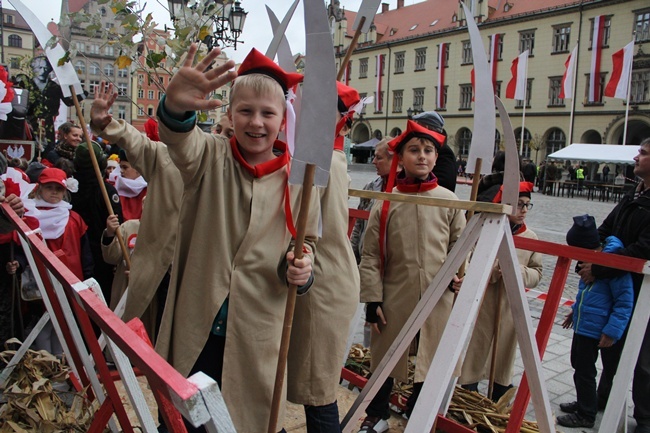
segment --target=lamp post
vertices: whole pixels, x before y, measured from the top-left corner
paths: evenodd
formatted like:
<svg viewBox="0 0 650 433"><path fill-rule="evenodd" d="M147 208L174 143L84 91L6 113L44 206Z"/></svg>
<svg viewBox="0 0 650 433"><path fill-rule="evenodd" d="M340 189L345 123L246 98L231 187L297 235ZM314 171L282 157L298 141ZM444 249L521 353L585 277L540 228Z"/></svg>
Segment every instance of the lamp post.
<svg viewBox="0 0 650 433"><path fill-rule="evenodd" d="M245 23L247 12L241 6L241 1L217 0L206 0L203 11L203 15L209 19L212 32L206 36L202 41L207 45L208 51L217 46L226 47L232 46L236 50L238 42L243 43L239 39ZM188 0L168 0L169 11L172 21L179 19L182 15L184 10L187 6Z"/></svg>

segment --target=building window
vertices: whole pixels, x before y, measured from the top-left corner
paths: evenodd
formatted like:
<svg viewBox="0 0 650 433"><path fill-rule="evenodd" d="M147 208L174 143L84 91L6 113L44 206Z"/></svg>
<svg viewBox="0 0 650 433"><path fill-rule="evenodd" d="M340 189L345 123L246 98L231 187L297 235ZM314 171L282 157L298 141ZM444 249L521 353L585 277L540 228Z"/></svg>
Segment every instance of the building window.
<svg viewBox="0 0 650 433"><path fill-rule="evenodd" d="M99 45L97 44L90 44L88 53L91 54L99 54L100 52Z"/></svg>
<svg viewBox="0 0 650 433"><path fill-rule="evenodd" d="M423 109L424 101L424 93L425 89L423 88L417 88L413 89L413 108L416 109L421 110Z"/></svg>
<svg viewBox="0 0 650 433"><path fill-rule="evenodd" d="M558 128L553 128L548 135L546 142L546 155L549 155L565 147L566 143L566 137L562 130Z"/></svg>
<svg viewBox="0 0 650 433"><path fill-rule="evenodd" d="M366 105L363 105L362 110L361 108L361 113L358 114L362 115L361 114L365 115L366 113ZM360 93L359 95L361 100L362 100L367 97L367 93Z"/></svg>
<svg viewBox="0 0 650 433"><path fill-rule="evenodd" d="M650 40L650 10L644 10L646 11L637 12L635 16L635 42L641 42Z"/></svg>
<svg viewBox="0 0 650 433"><path fill-rule="evenodd" d="M148 99L154 99L154 91L152 90L148 90Z"/></svg>
<svg viewBox="0 0 650 433"><path fill-rule="evenodd" d="M160 91L158 91L158 100L161 100L164 94L164 92Z"/></svg>
<svg viewBox="0 0 650 433"><path fill-rule="evenodd" d="M141 85L143 84L144 80L144 75L142 74L138 74L138 84Z"/></svg>
<svg viewBox="0 0 650 433"><path fill-rule="evenodd" d="M446 109L447 105L447 97L448 87L446 84L442 89L443 94L442 95L442 100L441 105L436 108L440 110ZM438 97L439 87L436 86L436 95L437 99L436 100L436 104L440 103L440 98Z"/></svg>
<svg viewBox="0 0 650 433"><path fill-rule="evenodd" d="M89 70L90 74L95 75L99 75L101 70L99 65L97 63L93 62L90 65Z"/></svg>
<svg viewBox="0 0 650 433"><path fill-rule="evenodd" d="M118 94L120 96L126 96L127 94L127 87L128 87L126 83L119 83L117 84Z"/></svg>
<svg viewBox="0 0 650 433"><path fill-rule="evenodd" d="M122 105L120 105L116 108L118 108L118 119L126 120L126 107Z"/></svg>
<svg viewBox="0 0 650 433"><path fill-rule="evenodd" d="M535 30L526 30L520 32L519 49L520 54L527 50L529 51L529 57L534 56L534 52Z"/></svg>
<svg viewBox="0 0 650 433"><path fill-rule="evenodd" d="M611 30L611 16L606 16L604 20L604 24L602 36L602 47L609 47L609 41ZM594 24L594 19L591 19L590 22L589 45L590 50L593 42Z"/></svg>
<svg viewBox="0 0 650 433"><path fill-rule="evenodd" d="M601 73L600 75L599 92L596 96L596 101L589 101L589 94L590 74L586 74L586 79L585 100L584 105L603 105L603 94L606 83L606 73Z"/></svg>
<svg viewBox="0 0 650 433"><path fill-rule="evenodd" d="M226 102L228 99L227 91L226 90L222 90L221 97L221 101ZM221 110L222 113L226 113L228 108L228 105L224 103L224 105L222 105Z"/></svg>
<svg viewBox="0 0 650 433"><path fill-rule="evenodd" d="M473 63L471 42L468 40L462 42L462 63L460 64L469 64Z"/></svg>
<svg viewBox="0 0 650 433"><path fill-rule="evenodd" d="M111 30L113 27L113 23L111 22L106 22L105 25L105 29L107 30Z"/></svg>
<svg viewBox="0 0 650 433"><path fill-rule="evenodd" d="M644 70L640 71L633 71L631 81L630 98L630 102L635 103L650 102L650 70Z"/></svg>
<svg viewBox="0 0 650 433"><path fill-rule="evenodd" d="M6 14L8 15L4 15L6 16L6 23L9 24L13 24L13 17L14 16Z"/></svg>
<svg viewBox="0 0 650 433"><path fill-rule="evenodd" d="M76 42L76 47L77 51L82 53L85 52L85 43L81 42Z"/></svg>
<svg viewBox="0 0 650 433"><path fill-rule="evenodd" d="M395 64L394 68L396 74L405 72L404 71L405 59L405 52L404 51L395 53Z"/></svg>
<svg viewBox="0 0 650 433"><path fill-rule="evenodd" d="M149 117L152 117L154 114L154 110L153 106L148 106L147 109L147 113Z"/></svg>
<svg viewBox="0 0 650 433"><path fill-rule="evenodd" d="M14 57L13 56L10 60L10 68L15 69L19 69L20 67L20 58Z"/></svg>
<svg viewBox="0 0 650 433"><path fill-rule="evenodd" d="M105 7L101 7L100 10L101 17L102 16L106 16L106 14L107 12Z"/></svg>
<svg viewBox="0 0 650 433"><path fill-rule="evenodd" d="M524 129L524 144L523 151L520 153L523 159L530 159L531 150L529 145L532 137L530 132L528 129ZM521 137L521 127L514 130L515 135L517 144L517 148L520 149Z"/></svg>
<svg viewBox="0 0 650 433"><path fill-rule="evenodd" d="M100 82L97 80L90 80L89 91L90 94L95 94L96 92L99 88Z"/></svg>
<svg viewBox="0 0 650 433"><path fill-rule="evenodd" d="M114 57L114 47L109 45L107 45L106 47L105 45L104 52L106 56Z"/></svg>
<svg viewBox="0 0 650 433"><path fill-rule="evenodd" d="M505 34L500 34L499 40L496 48L497 54L497 60L502 60L502 56L504 40ZM489 37L490 41L490 47L491 45L491 40L492 36Z"/></svg>
<svg viewBox="0 0 650 433"><path fill-rule="evenodd" d="M22 38L19 36L14 34L10 34L8 38L8 43L10 48L11 47L22 48Z"/></svg>
<svg viewBox="0 0 650 433"><path fill-rule="evenodd" d="M104 66L104 74L109 77L113 77L114 75L114 69L113 65L109 63Z"/></svg>
<svg viewBox="0 0 650 433"><path fill-rule="evenodd" d="M459 109L464 110L471 109L471 106L473 93L472 84L461 84L460 87L460 102Z"/></svg>
<svg viewBox="0 0 650 433"><path fill-rule="evenodd" d="M359 78L367 78L368 66L368 58L364 58L359 60Z"/></svg>
<svg viewBox="0 0 650 433"><path fill-rule="evenodd" d="M496 96L500 98L501 96L501 91L502 81L496 81L494 84L494 91Z"/></svg>
<svg viewBox="0 0 650 433"><path fill-rule="evenodd" d="M142 107L138 107L138 116L144 116L144 109Z"/></svg>
<svg viewBox="0 0 650 433"><path fill-rule="evenodd" d="M144 91L143 89L139 89L138 92L138 99L143 99L144 97Z"/></svg>
<svg viewBox="0 0 650 433"><path fill-rule="evenodd" d="M125 68L121 69L118 69L118 77L120 78L124 78L128 77L128 70Z"/></svg>
<svg viewBox="0 0 650 433"><path fill-rule="evenodd" d="M549 98L548 107L565 107L564 98L559 97L562 89L562 76L557 76L555 77L549 77Z"/></svg>
<svg viewBox="0 0 650 433"><path fill-rule="evenodd" d="M403 100L403 90L394 90L393 93L393 103L392 112L395 113L400 113L402 112Z"/></svg>
<svg viewBox="0 0 650 433"><path fill-rule="evenodd" d="M78 60L75 64L75 70L76 70L78 74L85 74L86 69L86 65L85 64L82 60Z"/></svg>
<svg viewBox="0 0 650 433"><path fill-rule="evenodd" d="M380 91L378 96L376 91L375 93L374 91L374 97L379 101L379 105L375 104L374 103L375 109L374 113L379 113L383 112L384 100L384 91ZM376 111L377 106L382 107L382 110Z"/></svg>
<svg viewBox="0 0 650 433"><path fill-rule="evenodd" d="M531 106L532 86L533 80L534 79L531 78L527 79L526 98L526 108L530 108ZM523 101L521 100L516 100L515 108L523 108Z"/></svg>
<svg viewBox="0 0 650 433"><path fill-rule="evenodd" d="M426 62L426 48L420 48L415 50L415 69L413 70L418 71L425 70Z"/></svg>
<svg viewBox="0 0 650 433"><path fill-rule="evenodd" d="M553 48L552 53L563 53L569 51L570 36L570 32L571 28L568 24L553 26Z"/></svg>
<svg viewBox="0 0 650 433"><path fill-rule="evenodd" d="M468 156L471 144L472 136L472 131L467 128L461 128L458 134L458 155L465 157Z"/></svg>

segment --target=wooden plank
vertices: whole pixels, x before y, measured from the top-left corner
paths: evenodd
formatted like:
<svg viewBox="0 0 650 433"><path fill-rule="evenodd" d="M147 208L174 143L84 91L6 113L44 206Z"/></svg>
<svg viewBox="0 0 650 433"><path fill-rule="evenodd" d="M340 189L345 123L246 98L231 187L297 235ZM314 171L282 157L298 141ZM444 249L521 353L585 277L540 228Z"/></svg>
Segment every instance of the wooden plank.
<svg viewBox="0 0 650 433"><path fill-rule="evenodd" d="M469 252L476 242L480 234L484 217L470 219L470 221L451 251L441 269L430 284L407 321L366 385L344 418L341 424L342 433L351 433L362 413L384 382L398 361L426 320L442 295L461 264L465 262Z"/></svg>
<svg viewBox="0 0 650 433"><path fill-rule="evenodd" d="M614 379L612 387L603 418L600 425L599 433L607 433L616 431L620 416L623 411L623 405L625 405L628 388L632 378L646 330L650 319L650 308L646 308L650 303L650 276L645 274L633 314L628 329L628 333L618 367Z"/></svg>
<svg viewBox="0 0 650 433"><path fill-rule="evenodd" d="M224 399L216 382L204 373L200 372L191 376L188 380L196 385L200 391L207 410L207 414L209 418L205 426L209 433L237 433L229 413Z"/></svg>
<svg viewBox="0 0 650 433"><path fill-rule="evenodd" d="M531 317L525 292L519 263L516 252L512 234L508 229L503 242L500 246L498 256L504 282L506 294L510 305L523 364L528 376L536 418L540 433L546 433L555 432L554 423L544 379L539 350L536 344Z"/></svg>
<svg viewBox="0 0 650 433"><path fill-rule="evenodd" d="M492 267L497 255L498 247L504 236L504 227L508 227L506 216L498 215L481 214L482 229L461 288L444 330L438 347L444 350L436 350L417 402L404 433L419 433L431 431L437 415L441 408L447 404L445 399L457 363L468 344L486 286L492 271Z"/></svg>
<svg viewBox="0 0 650 433"><path fill-rule="evenodd" d="M348 195L351 196L370 199L394 201L415 204L442 207L470 211L487 213L508 214L512 213L512 207L508 205L497 203L478 202L474 201L455 200L396 193L390 193L366 190L348 189Z"/></svg>

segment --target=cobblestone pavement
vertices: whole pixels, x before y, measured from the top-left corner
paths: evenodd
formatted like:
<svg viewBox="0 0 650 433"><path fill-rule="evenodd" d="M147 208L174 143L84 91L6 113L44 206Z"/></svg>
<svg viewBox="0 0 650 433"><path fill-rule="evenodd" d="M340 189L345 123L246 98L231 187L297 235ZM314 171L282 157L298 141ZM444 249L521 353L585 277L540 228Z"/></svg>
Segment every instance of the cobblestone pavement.
<svg viewBox="0 0 650 433"><path fill-rule="evenodd" d="M616 203L612 201L606 202L579 197L572 198L549 196L538 193L533 193L531 201L534 205L527 217L527 226L535 232L540 240L566 244L565 237L573 222L572 217L587 213L595 217L598 226L614 207ZM559 403L574 401L576 397L573 382L573 370L570 364L570 353L572 330L562 329L561 324L565 315L570 311L569 307L560 307L543 360L543 366L551 407L556 416L562 414L559 410ZM374 167L370 164L356 164L350 166L349 173L351 180L351 188L360 189L368 182L376 177ZM535 289L543 292L547 291L557 259L556 257L543 255L543 275L540 285ZM565 287L563 297L573 300L577 292L579 278L574 272L570 272ZM542 312L543 302L536 299L528 299L534 328L536 327ZM523 371L522 359L517 355L515 366L515 376L513 381L516 386L520 382ZM459 184L456 189L456 193L461 200L468 200L471 186ZM636 423L632 417L633 407L630 391L628 398L628 430L632 432ZM572 429L559 426L558 431L569 433L591 431L591 429ZM358 331L354 341L362 341L363 324L361 320L357 325ZM534 410L530 403L525 419L534 419ZM593 431L597 431L603 412L599 412ZM357 207L358 199L350 198L350 207ZM600 372L600 362L598 368Z"/></svg>

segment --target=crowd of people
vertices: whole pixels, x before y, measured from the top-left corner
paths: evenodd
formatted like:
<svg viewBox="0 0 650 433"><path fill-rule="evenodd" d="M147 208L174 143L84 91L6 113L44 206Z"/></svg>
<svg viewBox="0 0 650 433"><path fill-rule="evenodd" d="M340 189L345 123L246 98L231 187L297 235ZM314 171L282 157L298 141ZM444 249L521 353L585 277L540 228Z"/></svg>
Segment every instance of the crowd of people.
<svg viewBox="0 0 650 433"><path fill-rule="evenodd" d="M233 61L208 69L220 50L214 50L195 63L196 45L171 80L145 135L123 120L114 119L110 113L117 96L113 84L99 84L89 117L95 140L89 147L79 126L65 122L39 161L21 161L8 168L0 155L0 170L4 172L5 200L33 229L39 228L47 245L80 280L95 277L112 309L127 292L123 321L140 316L159 353L186 377L201 370L218 382L237 432L257 432L267 430L275 377L275 363L268 360L278 359L288 285L295 286L298 295L285 386L286 399L304 406L308 433L340 432L337 389L350 326L359 302L366 303L366 320L372 329L370 344L374 372L464 229L467 216L458 209L362 199L359 208L371 211L368 221L358 220L348 240L347 162L342 144L362 101L357 90L337 82L338 108L328 186L311 197L300 259L294 251L301 186L287 184L292 155L283 137L287 128L287 94L303 80L302 75L287 72L253 49L235 74ZM633 304L641 287L641 277L582 262L579 298L593 297L592 285L616 301L615 313L603 308L618 319L610 326L605 321L584 334L584 317L575 312L563 324L575 328L574 342L577 402L564 405L563 425L591 427L599 402L607 400ZM455 200L455 185L460 166L447 142L443 119L437 112L424 112L407 121L403 134L379 142L373 160L378 176L364 189ZM458 367L459 384L474 391L495 364L491 399L498 400L511 387L517 340L499 264L485 263L492 271L464 363ZM588 234L573 229L568 243L595 250L604 242L606 251L650 260L650 140L643 141L636 159L635 174L642 179L636 191L623 200L596 231L594 221ZM410 346L370 404L359 432L378 433L388 431L389 401L394 380L407 381L407 356L415 356L414 385L406 417L415 405L463 279L456 275ZM43 308L38 301L15 303L11 295L28 264L9 232L0 241L6 271L2 277L2 342L17 335L17 310L36 319ZM650 335L648 330L635 372L634 396L637 433L650 432ZM515 214L507 215L512 235L537 239L526 223L538 168L523 164ZM227 112L212 135L196 127L196 111L220 107L222 101L206 98L207 94L234 79ZM496 155L492 173L481 180L478 200L501 203L505 153ZM541 254L529 251L516 251L525 287L536 287L542 276ZM45 329L35 346L60 356L62 350L53 329ZM599 351L607 363L596 398L592 366ZM126 265L118 237L125 241L131 267ZM97 159L102 179L97 179L91 159ZM110 210L102 193L102 183L109 197ZM189 432L205 431L187 424ZM277 431L284 431L280 415Z"/></svg>

